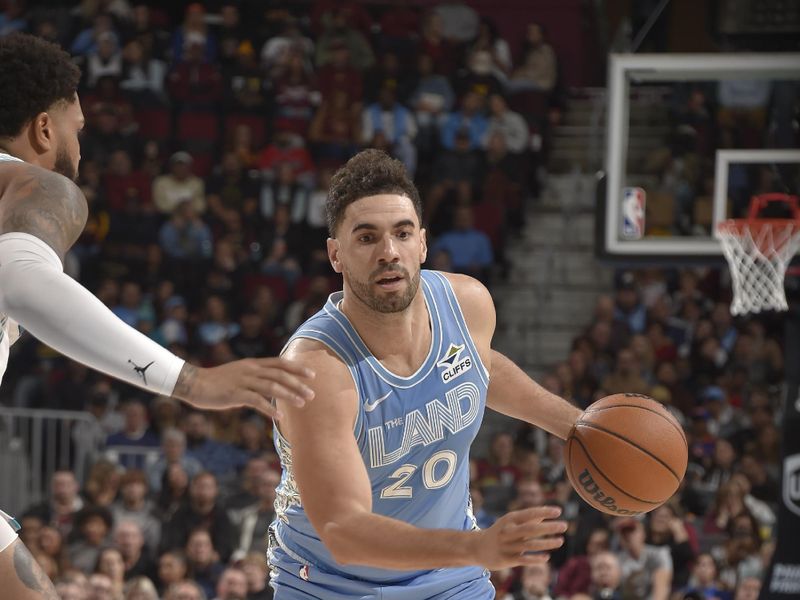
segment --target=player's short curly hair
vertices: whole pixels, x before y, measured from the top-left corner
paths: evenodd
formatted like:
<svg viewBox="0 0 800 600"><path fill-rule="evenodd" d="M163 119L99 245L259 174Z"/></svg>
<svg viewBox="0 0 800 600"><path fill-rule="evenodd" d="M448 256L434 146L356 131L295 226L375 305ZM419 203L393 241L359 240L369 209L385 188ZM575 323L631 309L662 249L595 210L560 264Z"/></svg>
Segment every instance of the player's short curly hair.
<svg viewBox="0 0 800 600"><path fill-rule="evenodd" d="M421 223L422 219L422 208L419 193L401 162L388 156L384 151L369 149L361 152L352 158L332 176L326 203L327 222L330 236L336 238L336 231L343 217L346 207L359 199L380 194L395 194L407 197L411 200Z"/></svg>
<svg viewBox="0 0 800 600"><path fill-rule="evenodd" d="M80 70L72 61L70 55L57 45L32 35L21 33L14 33L0 39L0 137L15 137L21 132L22 128L39 114L45 112L59 102L72 102L80 80Z"/></svg>

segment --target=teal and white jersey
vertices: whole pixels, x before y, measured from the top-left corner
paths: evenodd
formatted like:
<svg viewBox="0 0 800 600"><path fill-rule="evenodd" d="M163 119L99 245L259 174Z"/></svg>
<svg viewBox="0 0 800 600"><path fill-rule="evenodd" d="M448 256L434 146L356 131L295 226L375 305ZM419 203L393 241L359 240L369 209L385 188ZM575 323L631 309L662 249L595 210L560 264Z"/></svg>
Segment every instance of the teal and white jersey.
<svg viewBox="0 0 800 600"><path fill-rule="evenodd" d="M333 293L322 310L303 324L292 337L318 340L331 349L347 365L358 393L359 408L354 434L370 478L374 513L394 518L422 528L468 530L475 528L469 493L469 451L483 418L489 377L471 337L450 282L439 272L422 270L420 287L429 313L432 335L430 351L417 372L405 378L388 371L371 353L338 306L343 292ZM494 598L487 572L477 567L408 572L337 564L306 517L292 471L291 447L275 428L275 444L282 462L283 473L276 500L276 518L270 529L269 562L277 599L306 598L342 599L351 598L382 598L398 600L432 598Z"/></svg>
<svg viewBox="0 0 800 600"><path fill-rule="evenodd" d="M4 314L0 313L0 383L7 367L11 345L19 338L19 329L17 323ZM0 153L0 163L5 162L24 162L17 158L5 153Z"/></svg>

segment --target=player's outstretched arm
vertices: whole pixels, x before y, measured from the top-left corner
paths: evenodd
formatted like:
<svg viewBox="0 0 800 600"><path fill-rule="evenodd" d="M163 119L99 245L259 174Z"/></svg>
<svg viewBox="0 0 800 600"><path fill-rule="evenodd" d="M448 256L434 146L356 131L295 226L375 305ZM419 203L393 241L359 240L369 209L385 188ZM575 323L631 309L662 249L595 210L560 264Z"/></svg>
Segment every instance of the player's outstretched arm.
<svg viewBox="0 0 800 600"><path fill-rule="evenodd" d="M2 592L0 596L17 600L58 600L59 597L51 581L30 553L21 540L18 538L0 553L0 582L2 586Z"/></svg>
<svg viewBox="0 0 800 600"><path fill-rule="evenodd" d="M391 569L410 570L479 565L490 569L536 563L547 560L547 552L561 546L566 523L554 520L560 515L556 507L539 507L506 515L491 528L481 531L430 530L418 528L401 521L374 514L370 481L353 433L358 407L358 399L348 368L320 343L308 340L296 340L287 350L287 355L315 369L317 377L312 384L316 394L315 401L301 408L286 406L286 415L280 426L292 449L292 464L305 511L322 540L337 562Z"/></svg>
<svg viewBox="0 0 800 600"><path fill-rule="evenodd" d="M250 359L208 369L195 368L121 321L89 291L63 273L62 262L68 250L83 230L87 216L86 200L77 186L65 177L27 163L4 165L3 172L10 174L0 185L3 200L0 204L0 310L41 340L66 356L119 379L159 394L175 396L199 408L222 409L247 406L271 416L276 414L269 398L275 397L300 404L314 395L305 383L311 375L306 369L280 358Z"/></svg>
<svg viewBox="0 0 800 600"><path fill-rule="evenodd" d="M564 399L544 389L508 358L490 347L496 323L496 316L493 301L490 294L483 284L468 276L448 274L457 296L472 337L490 374L490 382L486 405L499 412L535 425L565 440L582 411Z"/></svg>

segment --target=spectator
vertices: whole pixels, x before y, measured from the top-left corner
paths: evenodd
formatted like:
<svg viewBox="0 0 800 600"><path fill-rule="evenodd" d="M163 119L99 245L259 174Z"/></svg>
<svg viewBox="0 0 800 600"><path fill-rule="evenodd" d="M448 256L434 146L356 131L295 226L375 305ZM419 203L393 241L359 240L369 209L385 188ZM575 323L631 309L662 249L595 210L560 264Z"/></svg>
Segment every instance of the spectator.
<svg viewBox="0 0 800 600"><path fill-rule="evenodd" d="M466 92L461 101L461 110L449 114L444 121L441 128L441 145L446 149L451 150L455 148L457 134L463 130L468 131L471 150L475 150L483 147L488 127L488 121L480 111L481 99L479 95L474 92Z"/></svg>
<svg viewBox="0 0 800 600"><path fill-rule="evenodd" d="M115 521L118 525L117 530L125 523L132 522L138 525L139 533L150 550L156 550L161 530L160 523L154 515L155 506L148 497L148 487L147 478L144 471L130 469L122 475L120 486L120 498L113 504L111 509Z"/></svg>
<svg viewBox="0 0 800 600"><path fill-rule="evenodd" d="M115 595L113 583L107 575L99 573L94 573L88 577L88 587L89 591L88 600L118 600L119 596Z"/></svg>
<svg viewBox="0 0 800 600"><path fill-rule="evenodd" d="M175 102L180 103L181 108L206 109L211 108L222 99L224 82L222 74L216 63L208 62L204 57L208 44L208 38L196 33L190 33L186 38L185 52L181 52L181 57L174 62L172 68L167 77L167 88L170 98Z"/></svg>
<svg viewBox="0 0 800 600"><path fill-rule="evenodd" d="M162 433L162 453L154 464L149 466L147 472L150 489L156 493L161 492L164 476L170 465L178 464L190 479L202 471L203 467L200 461L186 453L186 436L182 431L176 428L169 428Z"/></svg>
<svg viewBox="0 0 800 600"><path fill-rule="evenodd" d="M231 322L227 314L227 308L226 304L222 298L218 296L211 296L206 300L205 311L205 319L198 325L197 332L200 341L207 346L211 346L220 342L229 340L239 333L239 329L236 323Z"/></svg>
<svg viewBox="0 0 800 600"><path fill-rule="evenodd" d="M618 554L620 569L622 576L622 593L634 598L657 600L665 600L669 598L672 578L672 562L670 556L669 549L649 545L645 543L645 530L642 522L633 518L624 518L617 522L616 527L619 534L620 550Z"/></svg>
<svg viewBox="0 0 800 600"><path fill-rule="evenodd" d="M592 600L621 600L629 596L624 595L622 585L623 579L620 561L614 553L605 550L599 552L590 559L591 573L591 580L590 591Z"/></svg>
<svg viewBox="0 0 800 600"><path fill-rule="evenodd" d="M186 578L188 570L187 560L185 555L182 550L171 550L164 553L159 557L157 575L158 589L162 594L173 585L182 581Z"/></svg>
<svg viewBox="0 0 800 600"><path fill-rule="evenodd" d="M106 459L101 459L92 465L89 472L84 486L83 493L87 506L98 506L109 508L117 497L122 470L117 463Z"/></svg>
<svg viewBox="0 0 800 600"><path fill-rule="evenodd" d="M313 160L304 145L303 139L288 131L279 130L275 133L272 143L266 146L261 153L258 160L258 167L261 171L262 180L272 181L277 177L278 169L281 164L289 164L296 180L307 185L313 180L314 166Z"/></svg>
<svg viewBox="0 0 800 600"><path fill-rule="evenodd" d="M255 481L256 502L240 511L237 516L239 536L238 547L235 557L240 558L252 552L263 554L267 551L268 530L275 517L275 503L276 489L280 483L280 474L276 471L269 469L259 475Z"/></svg>
<svg viewBox="0 0 800 600"><path fill-rule="evenodd" d="M238 483L238 489L227 498L225 503L226 507L234 520L238 522L241 520L238 516L233 517L236 512L254 505L258 504L259 498L257 494L257 488L261 476L270 469L270 465L264 456L256 454L249 459L242 470Z"/></svg>
<svg viewBox="0 0 800 600"><path fill-rule="evenodd" d="M109 436L106 441L107 455L120 465L126 468L144 468L147 461L146 451L157 448L159 444L158 438L151 430L148 423L147 410L143 402L137 399L129 399L123 407L124 423L122 431Z"/></svg>
<svg viewBox="0 0 800 600"><path fill-rule="evenodd" d="M366 145L374 144L375 137L381 132L393 150L391 153L403 162L409 174L413 176L416 169L416 150L413 141L417 133L417 126L412 114L406 107L398 103L396 91L392 86L385 86L379 91L378 101L366 107L362 115L361 134L361 141Z"/></svg>
<svg viewBox="0 0 800 600"><path fill-rule="evenodd" d="M523 152L529 147L530 137L527 123L521 115L509 109L505 99L499 94L494 94L489 97L490 118L488 124L487 137L497 133L503 136L506 146L510 152L518 154Z"/></svg>
<svg viewBox="0 0 800 600"><path fill-rule="evenodd" d="M289 61L292 54L299 53L306 68L310 70L311 62L314 52L314 42L303 34L298 24L298 19L287 13L283 18L280 33L266 40L261 50L260 57L262 65L267 73L283 69Z"/></svg>
<svg viewBox="0 0 800 600"><path fill-rule="evenodd" d="M94 573L98 573L107 576L111 582L112 596L115 598L122 598L125 579L125 567L121 553L116 547L105 547L100 551L94 571Z"/></svg>
<svg viewBox="0 0 800 600"><path fill-rule="evenodd" d="M542 563L522 567L521 580L521 589L516 593L506 595L504 600L552 600L550 593L550 567L549 563Z"/></svg>
<svg viewBox="0 0 800 600"><path fill-rule="evenodd" d="M487 457L478 461L477 466L477 483L485 497L487 509L491 512L499 512L506 505L513 495L513 490L518 474L517 470L513 463L513 438L509 432L497 432L492 439Z"/></svg>
<svg viewBox="0 0 800 600"><path fill-rule="evenodd" d="M113 536L115 547L119 549L123 561L124 575L125 580L140 576L154 578L156 573L156 566L151 558L151 554L154 550L154 546L145 547L145 537L142 529L137 521L131 520L118 520L115 529ZM158 544L158 538L154 543Z"/></svg>
<svg viewBox="0 0 800 600"><path fill-rule="evenodd" d="M223 563L219 560L217 552L213 545L208 531L204 529L195 529L189 534L186 546L187 562L191 579L201 587L205 596L209 598L213 597L217 581L224 569Z"/></svg>
<svg viewBox="0 0 800 600"><path fill-rule="evenodd" d="M690 594L697 594L702 600L717 598L720 600L731 600L731 594L723 588L718 579L718 568L715 560L709 553L703 553L698 555L693 567L692 572L687 585L681 592L685 598Z"/></svg>
<svg viewBox="0 0 800 600"><path fill-rule="evenodd" d="M308 137L313 149L314 154L320 161L335 162L342 162L347 160L356 153L358 143L361 139L361 116L357 106L350 103L347 91L337 89L329 96L323 99L320 107L315 114L309 128Z"/></svg>
<svg viewBox="0 0 800 600"><path fill-rule="evenodd" d="M159 596L155 587L150 579L146 577L139 576L133 578L127 582L124 588L124 600L159 600Z"/></svg>
<svg viewBox="0 0 800 600"><path fill-rule="evenodd" d="M369 43L362 33L353 27L349 20L349 11L337 8L332 11L329 23L322 35L318 38L316 48L316 63L318 67L323 67L333 60L332 55L339 46L343 45L347 48L352 60L352 65L358 70L363 71L370 68L376 60Z"/></svg>
<svg viewBox="0 0 800 600"><path fill-rule="evenodd" d="M244 169L239 156L234 152L225 152L220 169L214 172L209 179L207 187L207 201L210 212L216 219L223 223L228 221L235 215L231 213L250 215L254 213L258 194L258 185L257 174L249 169Z"/></svg>
<svg viewBox="0 0 800 600"><path fill-rule="evenodd" d="M208 30L206 22L206 12L204 6L200 3L192 3L186 7L184 22L175 31L172 37L171 48L172 60L174 64L183 60L186 53L191 52L191 48L194 44L199 48L198 53L199 59L207 63L214 61L217 53L217 40Z"/></svg>
<svg viewBox="0 0 800 600"><path fill-rule="evenodd" d="M5 4L4 10L0 15L0 38L18 31L26 31L28 28L28 22L25 13L26 6L24 0L11 0Z"/></svg>
<svg viewBox="0 0 800 600"><path fill-rule="evenodd" d="M558 572L558 579L553 591L556 597L570 597L575 594L582 593L588 594L592 584L592 562L593 558L604 552L608 553L610 533L606 528L597 528L590 532L585 543L585 553L571 556Z"/></svg>
<svg viewBox="0 0 800 600"><path fill-rule="evenodd" d="M602 380L601 387L607 394L624 393L630 393L649 394L651 386L642 377L639 372L640 371L639 362L635 354L629 349L626 348L619 351L614 371Z"/></svg>
<svg viewBox="0 0 800 600"><path fill-rule="evenodd" d="M174 212L179 205L186 201L190 201L191 205L198 214L202 214L206 208L204 181L191 173L192 157L187 152L179 151L172 155L169 162L170 172L155 178L153 185L153 200L158 210L162 213L168 215Z"/></svg>
<svg viewBox="0 0 800 600"><path fill-rule="evenodd" d="M214 600L245 600L248 592L247 578L244 572L240 569L236 567L229 567L222 572L216 586L216 595Z"/></svg>
<svg viewBox="0 0 800 600"><path fill-rule="evenodd" d="M101 12L94 16L92 27L82 30L73 41L70 48L70 54L82 56L96 51L100 37L104 34L109 33L118 38L117 34L114 28L113 20L110 14Z"/></svg>
<svg viewBox="0 0 800 600"><path fill-rule="evenodd" d="M757 600L762 587L761 578L754 576L749 576L742 579L737 585L734 600Z"/></svg>
<svg viewBox="0 0 800 600"><path fill-rule="evenodd" d="M84 585L77 581L70 579L58 579L54 582L56 592L60 600L88 600L88 596Z"/></svg>
<svg viewBox="0 0 800 600"><path fill-rule="evenodd" d="M435 72L447 77L451 76L455 72L456 60L456 52L454 47L444 35L443 21L441 15L434 11L430 11L423 20L420 43L422 53L430 56L433 61Z"/></svg>
<svg viewBox="0 0 800 600"><path fill-rule="evenodd" d="M86 70L87 86L90 88L94 88L100 78L106 76L110 76L118 78L122 75L123 61L121 52L119 50L117 37L113 32L101 32L97 37L97 49L89 52L87 58Z"/></svg>
<svg viewBox="0 0 800 600"><path fill-rule="evenodd" d="M525 41L523 45L522 60L520 65L513 72L508 86L513 90L537 90L545 92L552 91L556 84L557 76L557 62L555 53L550 45L546 42L544 26L537 23L532 23L527 26Z"/></svg>
<svg viewBox="0 0 800 600"><path fill-rule="evenodd" d="M308 128L314 114L314 109L320 105L322 97L317 88L317 83L312 73L307 67L302 54L298 51L291 51L286 62L282 67L274 69L272 76L273 97L274 107L274 126L275 130L287 132L302 137L306 136Z"/></svg>
<svg viewBox="0 0 800 600"><path fill-rule="evenodd" d="M348 96L348 103L355 106L361 104L363 97L363 80L361 72L352 65L350 50L342 40L332 40L329 46L329 57L324 65L318 64L318 86L323 98L331 98L337 90L346 91Z"/></svg>
<svg viewBox="0 0 800 600"><path fill-rule="evenodd" d="M726 531L727 536L718 544L711 548L711 553L719 566L719 578L721 583L729 589L734 589L739 582L751 576L756 576L759 580L763 574L765 566L760 553L762 543L757 522L752 515L747 512L743 512L730 518Z"/></svg>
<svg viewBox="0 0 800 600"><path fill-rule="evenodd" d="M478 186L482 166L480 156L470 148L469 132L463 129L456 132L453 149L442 153L435 162L432 174L432 186L424 205L425 221L430 224L432 232L440 230L444 210L439 207L453 196L457 204L464 206L472 204Z"/></svg>
<svg viewBox="0 0 800 600"><path fill-rule="evenodd" d="M248 592L247 600L273 600L273 593L269 583L268 571L266 561L263 554L259 553L251 553L242 559L239 563L247 578Z"/></svg>
<svg viewBox="0 0 800 600"><path fill-rule="evenodd" d="M510 511L526 509L544 505L546 499L543 487L538 480L529 478L521 478L516 483L515 492L515 497L508 506Z"/></svg>
<svg viewBox="0 0 800 600"><path fill-rule="evenodd" d="M298 178L294 168L289 162L277 164L275 178L263 182L259 199L259 210L261 217L269 221L274 219L277 206L283 206L288 210L292 223L301 223L307 211L309 190Z"/></svg>
<svg viewBox="0 0 800 600"><path fill-rule="evenodd" d="M159 232L160 245L167 257L179 264L174 268L184 268L187 264L211 257L213 248L213 242L210 229L202 220L197 213L191 201L186 200L179 203L174 209L168 221L164 223Z"/></svg>
<svg viewBox="0 0 800 600"><path fill-rule="evenodd" d="M90 506L77 513L75 519L76 539L68 546L69 563L75 568L86 574L93 573L102 549L108 541L108 536L113 524L112 514L105 508L97 506Z"/></svg>
<svg viewBox="0 0 800 600"><path fill-rule="evenodd" d="M442 234L432 246L432 253L444 249L452 258L452 266L455 271L467 274L484 282L488 281L491 267L494 259L491 244L486 234L474 228L474 212L470 206L460 206L456 209L453 229Z"/></svg>
<svg viewBox="0 0 800 600"><path fill-rule="evenodd" d="M676 590L683 588L688 582L692 565L698 552L698 544L694 528L684 520L676 498L675 498L651 511L646 533L646 542L652 546L669 548L673 567L672 587Z"/></svg>
<svg viewBox="0 0 800 600"><path fill-rule="evenodd" d="M186 580L188 581L177 582L171 585L167 590L162 600L207 600L207 595L201 586L194 582Z"/></svg>
<svg viewBox="0 0 800 600"><path fill-rule="evenodd" d="M127 42L123 49L120 88L138 106L160 106L165 104L167 100L164 88L164 82L166 75L166 67L165 63L149 54L141 39L135 38Z"/></svg>
<svg viewBox="0 0 800 600"><path fill-rule="evenodd" d="M471 51L482 51L486 52L490 55L492 62L492 73L499 81L505 81L511 72L512 66L512 58L510 48L506 40L501 37L495 24L490 17L481 17L477 36L472 44Z"/></svg>
<svg viewBox="0 0 800 600"><path fill-rule="evenodd" d="M222 562L227 562L235 547L235 528L218 501L219 491L216 479L210 472L202 472L192 479L189 490L188 504L178 509L172 517L164 524L161 547L166 550L187 546L187 554L191 561L192 557L189 547L191 546L190 533L198 527L202 527L207 530L213 542L213 547Z"/></svg>

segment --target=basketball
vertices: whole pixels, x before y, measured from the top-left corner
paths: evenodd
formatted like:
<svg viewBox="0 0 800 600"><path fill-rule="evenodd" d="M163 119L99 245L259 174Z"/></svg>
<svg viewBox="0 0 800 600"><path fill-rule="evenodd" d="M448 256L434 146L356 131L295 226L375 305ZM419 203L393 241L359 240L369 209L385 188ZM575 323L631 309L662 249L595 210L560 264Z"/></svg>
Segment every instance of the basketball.
<svg viewBox="0 0 800 600"><path fill-rule="evenodd" d="M651 511L671 497L677 490L686 471L688 459L688 446L681 425L660 403L644 395L624 393L605 397L590 405L572 428L564 449L567 474L573 486L583 499L597 510L617 516L634 515Z"/></svg>

